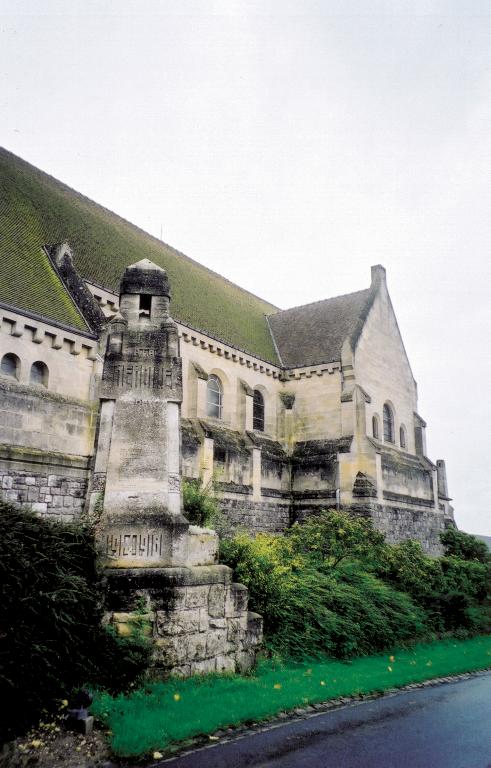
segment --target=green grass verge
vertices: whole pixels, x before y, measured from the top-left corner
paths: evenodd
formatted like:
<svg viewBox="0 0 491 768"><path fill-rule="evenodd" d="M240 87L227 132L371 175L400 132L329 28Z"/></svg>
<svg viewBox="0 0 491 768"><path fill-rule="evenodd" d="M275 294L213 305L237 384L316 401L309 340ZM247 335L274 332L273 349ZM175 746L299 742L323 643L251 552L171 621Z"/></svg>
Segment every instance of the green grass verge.
<svg viewBox="0 0 491 768"><path fill-rule="evenodd" d="M438 641L380 655L358 658L345 662L329 659L307 663L276 663L272 661L261 663L253 676L209 676L150 683L130 694L113 697L102 692L96 695L91 711L110 729L110 742L113 752L120 757L142 757L156 750L163 750L172 744L200 734L210 734L220 728L245 722L266 719L282 711L344 696L373 693L438 677L491 668L491 636L487 635L463 641L452 640Z"/></svg>

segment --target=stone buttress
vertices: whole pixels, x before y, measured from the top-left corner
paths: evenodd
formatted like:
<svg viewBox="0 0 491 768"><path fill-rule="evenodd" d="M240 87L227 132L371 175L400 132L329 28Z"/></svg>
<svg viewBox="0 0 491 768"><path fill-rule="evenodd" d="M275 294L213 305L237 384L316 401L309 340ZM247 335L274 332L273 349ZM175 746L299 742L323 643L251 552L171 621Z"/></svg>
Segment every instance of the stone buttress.
<svg viewBox="0 0 491 768"><path fill-rule="evenodd" d="M182 398L182 373L177 327L169 314L170 290L166 272L147 259L126 268L121 283L120 311L108 324L106 349L101 389L101 412L90 507L102 509L99 525L99 541L108 587L109 618L121 634L129 634L143 621L153 641L153 666L159 670L183 675L201 672L244 670L254 663L256 649L262 638L262 618L247 611L247 589L241 585L232 583L232 569L218 564L218 537L214 531L190 526L182 512L180 410Z"/></svg>

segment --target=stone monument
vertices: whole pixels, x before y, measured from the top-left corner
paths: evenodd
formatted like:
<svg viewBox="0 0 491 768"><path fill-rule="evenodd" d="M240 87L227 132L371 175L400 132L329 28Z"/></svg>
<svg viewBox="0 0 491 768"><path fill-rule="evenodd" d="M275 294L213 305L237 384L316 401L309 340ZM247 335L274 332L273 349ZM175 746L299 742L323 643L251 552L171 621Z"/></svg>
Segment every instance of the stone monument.
<svg viewBox="0 0 491 768"><path fill-rule="evenodd" d="M247 589L233 582L229 567L218 565L218 537L214 531L190 526L182 512L180 406L182 399L182 369L177 326L169 315L170 287L166 272L146 259L126 268L121 282L120 311L108 324L101 392L100 422L93 483L102 507L99 529L100 550L107 578L109 617L121 634L130 634L137 621L141 623L143 604L145 622L153 641L153 662L156 669L177 674L242 669L252 666L262 635L262 619L247 611Z"/></svg>

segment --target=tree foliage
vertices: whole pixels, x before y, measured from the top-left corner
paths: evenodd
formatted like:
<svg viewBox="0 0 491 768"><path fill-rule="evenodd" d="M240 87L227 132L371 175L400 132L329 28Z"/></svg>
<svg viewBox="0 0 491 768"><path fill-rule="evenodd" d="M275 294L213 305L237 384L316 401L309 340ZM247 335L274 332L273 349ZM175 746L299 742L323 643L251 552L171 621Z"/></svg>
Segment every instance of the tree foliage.
<svg viewBox="0 0 491 768"><path fill-rule="evenodd" d="M90 529L76 525L64 525L45 521L26 511L0 502L0 577L1 589L0 612L0 693L6 708L2 723L4 735L21 730L24 725L29 725L42 709L51 707L55 699L67 698L74 687L89 683L98 684L113 690L126 687L140 675L147 663L149 649L138 639L122 640L102 627L103 593L96 565L95 543Z"/></svg>

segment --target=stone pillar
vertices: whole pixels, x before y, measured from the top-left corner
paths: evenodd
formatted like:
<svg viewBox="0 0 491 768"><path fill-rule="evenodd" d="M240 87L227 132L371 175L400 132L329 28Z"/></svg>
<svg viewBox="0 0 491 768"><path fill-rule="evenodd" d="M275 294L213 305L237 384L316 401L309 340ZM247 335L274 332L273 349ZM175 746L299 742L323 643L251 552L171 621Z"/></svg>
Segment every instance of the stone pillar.
<svg viewBox="0 0 491 768"><path fill-rule="evenodd" d="M246 394L245 401L245 431L253 431L253 395Z"/></svg>
<svg viewBox="0 0 491 768"><path fill-rule="evenodd" d="M218 538L214 531L191 526L182 514L180 405L182 400L182 363L179 353L177 326L168 314L170 292L166 272L144 259L125 271L121 285L121 312L109 324L101 392L101 417L94 476L106 474L103 508L99 528L102 561L106 569L108 619L120 634L129 635L142 619L138 609L143 597L148 608L145 615L146 633L153 641L153 667L164 673L187 674L248 668L254 663L256 649L262 638L262 618L247 611L247 589L239 584L232 584L232 569L217 564ZM213 474L213 440L204 438L203 478L207 483ZM206 379L197 380L206 387Z"/></svg>
<svg viewBox="0 0 491 768"><path fill-rule="evenodd" d="M207 385L208 375L201 367L194 364L194 368L196 372L197 379L196 386L196 417L203 418L207 416Z"/></svg>
<svg viewBox="0 0 491 768"><path fill-rule="evenodd" d="M257 448L252 448L252 477L253 497L253 501L259 501L261 497L261 450Z"/></svg>
<svg viewBox="0 0 491 768"><path fill-rule="evenodd" d="M202 458L201 462L202 482L205 487L212 481L214 468L214 440L208 437L204 437L202 448Z"/></svg>
<svg viewBox="0 0 491 768"><path fill-rule="evenodd" d="M377 498L382 504L383 498L383 483L382 460L381 453L377 452L376 455L376 469L377 491Z"/></svg>
<svg viewBox="0 0 491 768"><path fill-rule="evenodd" d="M448 498L448 489L446 471L445 461L440 459L436 463L437 468L438 490L438 495L445 498Z"/></svg>
<svg viewBox="0 0 491 768"><path fill-rule="evenodd" d="M110 567L157 567L185 564L187 556L187 536L188 524L181 512L180 467L180 418L179 405L182 399L182 363L178 353L177 326L168 314L170 291L165 271L145 260L126 269L121 286L121 313L109 323L106 355L104 363L101 396L112 403L113 414L107 461L107 468L101 529L103 533L103 562ZM103 440L108 441L108 429L104 429Z"/></svg>
<svg viewBox="0 0 491 768"><path fill-rule="evenodd" d="M167 445L168 487L168 506L169 512L175 516L180 516L182 507L181 488L180 476L181 478L181 448L179 439L169 439ZM169 437L180 434L180 415L178 402L167 402L167 430Z"/></svg>
<svg viewBox="0 0 491 768"><path fill-rule="evenodd" d="M91 486L89 498L89 513L94 514L97 508L99 500L103 497L105 486L107 467L108 463L114 411L114 400L105 400L101 402L97 448L95 455L94 467L91 480Z"/></svg>

